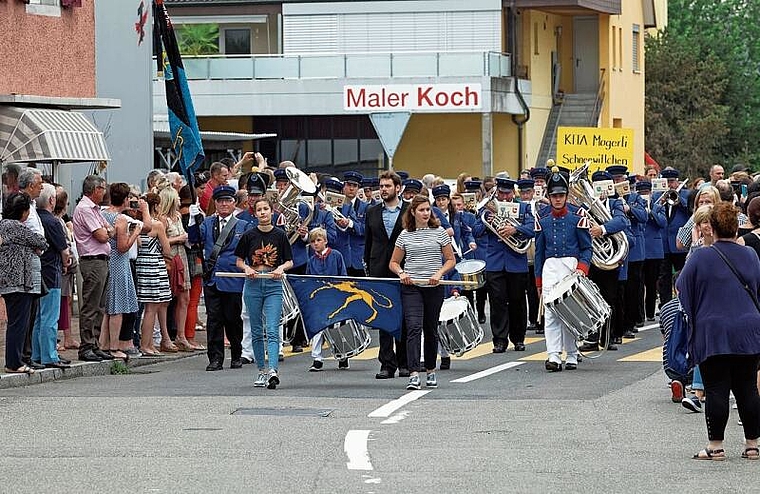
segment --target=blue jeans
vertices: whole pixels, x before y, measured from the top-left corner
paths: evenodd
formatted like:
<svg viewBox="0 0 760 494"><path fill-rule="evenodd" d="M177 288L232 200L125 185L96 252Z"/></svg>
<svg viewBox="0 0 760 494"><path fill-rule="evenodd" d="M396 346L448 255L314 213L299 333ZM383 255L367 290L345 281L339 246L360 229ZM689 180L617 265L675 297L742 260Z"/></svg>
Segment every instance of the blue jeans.
<svg viewBox="0 0 760 494"><path fill-rule="evenodd" d="M253 353L259 370L266 370L264 341L265 335L267 342L267 350L269 361L269 368L278 370L278 358L280 345L279 334L279 327L282 309L282 296L283 288L281 280L260 279L246 279L244 284L243 295L250 319ZM266 320L266 328L263 327Z"/></svg>
<svg viewBox="0 0 760 494"><path fill-rule="evenodd" d="M57 350L57 341L58 321L60 312L61 294L61 288L51 288L47 294L39 299L39 308L37 312L32 335L32 361L39 362L42 364L59 363L59 356Z"/></svg>
<svg viewBox="0 0 760 494"><path fill-rule="evenodd" d="M692 386L692 390L700 390L704 391L705 390L699 366L695 366L693 370Z"/></svg>

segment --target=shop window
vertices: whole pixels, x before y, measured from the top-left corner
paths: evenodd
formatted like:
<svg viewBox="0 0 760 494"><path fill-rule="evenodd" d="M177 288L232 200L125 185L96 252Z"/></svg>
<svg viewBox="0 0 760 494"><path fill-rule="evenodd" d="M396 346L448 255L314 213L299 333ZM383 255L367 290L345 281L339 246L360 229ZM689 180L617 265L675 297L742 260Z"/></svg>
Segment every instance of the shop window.
<svg viewBox="0 0 760 494"><path fill-rule="evenodd" d="M251 32L250 28L223 28L224 49L224 53L232 55L239 54L251 54Z"/></svg>

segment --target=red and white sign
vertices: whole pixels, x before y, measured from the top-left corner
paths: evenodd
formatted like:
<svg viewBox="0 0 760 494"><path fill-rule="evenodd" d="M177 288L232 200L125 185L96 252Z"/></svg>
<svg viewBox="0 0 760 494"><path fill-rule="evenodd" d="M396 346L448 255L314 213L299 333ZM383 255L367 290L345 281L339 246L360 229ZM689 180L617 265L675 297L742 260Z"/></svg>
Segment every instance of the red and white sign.
<svg viewBox="0 0 760 494"><path fill-rule="evenodd" d="M479 110L482 105L482 89L479 83L471 84L428 84L406 85L374 85L344 86L344 111L367 111L371 112L386 111L434 111L453 110L457 111Z"/></svg>

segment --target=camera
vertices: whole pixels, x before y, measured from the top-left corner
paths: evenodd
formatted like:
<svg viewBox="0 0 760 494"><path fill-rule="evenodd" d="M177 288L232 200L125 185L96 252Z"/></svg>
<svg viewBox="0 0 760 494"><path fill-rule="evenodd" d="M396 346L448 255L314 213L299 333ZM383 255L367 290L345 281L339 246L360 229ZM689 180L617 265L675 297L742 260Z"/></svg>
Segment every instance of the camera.
<svg viewBox="0 0 760 494"><path fill-rule="evenodd" d="M139 204L138 200L130 200L130 201L129 205L131 209L138 209L139 205Z"/></svg>

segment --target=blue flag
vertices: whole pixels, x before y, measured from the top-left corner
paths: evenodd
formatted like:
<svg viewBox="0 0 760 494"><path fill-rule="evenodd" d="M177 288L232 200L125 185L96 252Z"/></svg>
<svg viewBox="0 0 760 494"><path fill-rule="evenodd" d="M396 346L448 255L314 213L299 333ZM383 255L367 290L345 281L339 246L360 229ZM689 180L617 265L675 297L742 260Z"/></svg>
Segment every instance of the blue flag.
<svg viewBox="0 0 760 494"><path fill-rule="evenodd" d="M165 88L172 145L174 151L177 157L180 169L187 179L193 191L192 174L203 162L205 158L198 125L181 57L173 28L163 0L153 0L154 24L154 52L157 60L159 76L163 71L165 82Z"/></svg>
<svg viewBox="0 0 760 494"><path fill-rule="evenodd" d="M402 321L401 289L398 280L364 280L360 278L288 275L287 279L297 297L303 318L305 329L309 339L332 324L352 319L361 324L388 332L396 338L400 338Z"/></svg>

